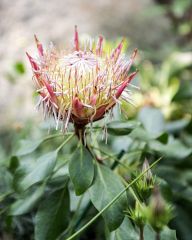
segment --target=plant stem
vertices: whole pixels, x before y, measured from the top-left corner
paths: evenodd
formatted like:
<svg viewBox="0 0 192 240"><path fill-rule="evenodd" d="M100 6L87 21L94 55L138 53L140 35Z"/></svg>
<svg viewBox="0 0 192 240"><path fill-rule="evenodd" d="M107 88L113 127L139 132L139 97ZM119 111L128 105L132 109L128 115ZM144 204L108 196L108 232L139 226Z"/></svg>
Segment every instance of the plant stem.
<svg viewBox="0 0 192 240"><path fill-rule="evenodd" d="M122 196L124 192L126 192L129 187L130 187L142 177L144 176L146 172L157 164L161 159L160 157L159 159L155 161L155 162L151 164L149 168L148 168L137 177L129 184L117 195L97 214L87 223L81 228L76 232L68 238L65 240L71 240L73 239L86 229L94 222L96 222L94 221L98 219L97 218L101 216L108 208Z"/></svg>
<svg viewBox="0 0 192 240"><path fill-rule="evenodd" d="M120 162L119 160L121 159L125 152L124 151L123 149L118 155L111 167L112 170L116 168L116 165L117 167ZM116 162L116 160L117 160L117 161Z"/></svg>
<svg viewBox="0 0 192 240"><path fill-rule="evenodd" d="M139 240L144 240L144 227L141 225L139 228L139 232L140 236Z"/></svg>
<svg viewBox="0 0 192 240"><path fill-rule="evenodd" d="M80 125L75 124L74 123L75 133L78 138L82 143L85 147L84 135L85 131L85 125Z"/></svg>
<svg viewBox="0 0 192 240"><path fill-rule="evenodd" d="M85 208L82 214L79 218L76 224L75 223L75 228L77 228L81 222L84 217L86 216L87 212L89 212L90 208L91 210L92 204L90 201Z"/></svg>
<svg viewBox="0 0 192 240"><path fill-rule="evenodd" d="M125 164L119 161L117 157L114 155L112 155L108 153L103 150L96 147L92 145L91 146L91 147L97 150L101 150L99 151L105 155L107 156L104 158L102 158L102 160L107 159L109 158L110 160L110 158L114 160L115 162L119 162L117 163L121 165L128 170L132 169L130 168L132 167L128 166ZM129 151L129 153L133 153L142 152L142 150L131 150L133 151ZM125 152L123 151L122 151L123 153Z"/></svg>
<svg viewBox="0 0 192 240"><path fill-rule="evenodd" d="M160 240L160 232L156 232L156 240Z"/></svg>
<svg viewBox="0 0 192 240"><path fill-rule="evenodd" d="M93 158L97 161L102 164L102 162L98 157L94 155L90 148L86 143L85 138L86 137L85 134L85 125L78 125L76 124L74 125L75 129L75 133L78 138L80 141L85 147L89 152Z"/></svg>
<svg viewBox="0 0 192 240"><path fill-rule="evenodd" d="M79 211L81 205L84 195L82 195L78 203L77 208L75 212L71 221L70 220L70 224L68 228L69 228L69 234L68 232L69 235L72 234L73 228L76 224L74 222L75 218L76 219L78 211Z"/></svg>

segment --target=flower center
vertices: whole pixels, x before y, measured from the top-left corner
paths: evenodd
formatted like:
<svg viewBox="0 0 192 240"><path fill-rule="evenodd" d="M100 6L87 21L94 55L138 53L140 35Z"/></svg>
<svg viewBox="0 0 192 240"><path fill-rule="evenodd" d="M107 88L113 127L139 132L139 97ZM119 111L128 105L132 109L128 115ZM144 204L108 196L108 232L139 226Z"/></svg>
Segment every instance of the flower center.
<svg viewBox="0 0 192 240"><path fill-rule="evenodd" d="M76 69L79 71L86 72L90 72L97 64L97 59L96 59L94 54L90 52L76 51L71 54L69 54L65 56L59 60L60 67L65 69L67 67L74 69Z"/></svg>

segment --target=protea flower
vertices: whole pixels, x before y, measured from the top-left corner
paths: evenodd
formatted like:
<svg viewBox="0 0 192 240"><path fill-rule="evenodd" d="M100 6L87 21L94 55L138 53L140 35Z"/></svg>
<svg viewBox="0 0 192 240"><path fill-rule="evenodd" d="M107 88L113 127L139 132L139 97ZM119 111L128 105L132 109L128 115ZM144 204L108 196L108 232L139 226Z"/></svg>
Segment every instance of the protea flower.
<svg viewBox="0 0 192 240"><path fill-rule="evenodd" d="M77 27L75 27L74 40L74 45L72 49L67 49L62 51L56 50L53 46L47 49L45 49L35 35L38 53L38 57L33 58L27 53L32 69L36 83L37 91L40 96L40 105L42 105L44 110L45 116L54 116L57 127L60 120L64 121L63 124L65 130L70 122L74 123L75 126L82 127L89 123L103 118L105 114L123 99L130 102L129 92L126 88L137 73L135 72L128 74L131 66L136 55L137 50L136 49L129 60L122 52L123 40L118 44L117 48L108 53L103 50L103 38L101 35L97 42L91 41L82 45L80 44L78 34Z"/></svg>

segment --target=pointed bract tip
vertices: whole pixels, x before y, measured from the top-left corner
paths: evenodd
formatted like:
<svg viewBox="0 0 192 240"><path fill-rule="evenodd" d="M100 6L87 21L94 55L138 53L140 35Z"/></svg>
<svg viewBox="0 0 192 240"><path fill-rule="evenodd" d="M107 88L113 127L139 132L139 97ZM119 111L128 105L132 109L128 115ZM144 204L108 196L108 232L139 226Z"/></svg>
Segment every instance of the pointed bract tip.
<svg viewBox="0 0 192 240"><path fill-rule="evenodd" d="M123 37L120 42L119 45L122 45L124 43L126 38L124 37Z"/></svg>
<svg viewBox="0 0 192 240"><path fill-rule="evenodd" d="M99 35L99 40L103 40L105 38L101 35Z"/></svg>
<svg viewBox="0 0 192 240"><path fill-rule="evenodd" d="M43 47L39 40L38 39L35 33L34 36L37 47L38 51L40 56L43 56Z"/></svg>
<svg viewBox="0 0 192 240"><path fill-rule="evenodd" d="M75 25L74 29L75 27L74 38L74 47L76 51L79 51L79 41L78 32L77 25Z"/></svg>
<svg viewBox="0 0 192 240"><path fill-rule="evenodd" d="M32 65L32 67L35 67L33 66L37 64L35 63L33 58L30 56L28 52L26 52L26 54L29 60Z"/></svg>
<svg viewBox="0 0 192 240"><path fill-rule="evenodd" d="M133 54L132 53L132 58L133 60L136 56L138 52L138 50L139 49L135 48Z"/></svg>
<svg viewBox="0 0 192 240"><path fill-rule="evenodd" d="M34 35L35 41L38 42L40 41L38 39L35 33Z"/></svg>
<svg viewBox="0 0 192 240"><path fill-rule="evenodd" d="M120 51L121 51L121 50L123 46L124 39L122 39L120 43L118 45L116 49Z"/></svg>
<svg viewBox="0 0 192 240"><path fill-rule="evenodd" d="M136 72L131 73L129 77L128 78L128 83L132 82L131 81L135 76L138 72L138 70L134 71Z"/></svg>
<svg viewBox="0 0 192 240"><path fill-rule="evenodd" d="M29 59L31 58L31 57L27 51L26 54Z"/></svg>
<svg viewBox="0 0 192 240"><path fill-rule="evenodd" d="M103 38L104 40L103 36L100 35L98 39L98 42L96 48L96 54L100 56L102 54L102 50Z"/></svg>
<svg viewBox="0 0 192 240"><path fill-rule="evenodd" d="M33 70L38 71L39 69L39 67L35 61L28 53L27 51L26 54L31 64ZM38 73L34 73L36 74L36 77L38 77Z"/></svg>

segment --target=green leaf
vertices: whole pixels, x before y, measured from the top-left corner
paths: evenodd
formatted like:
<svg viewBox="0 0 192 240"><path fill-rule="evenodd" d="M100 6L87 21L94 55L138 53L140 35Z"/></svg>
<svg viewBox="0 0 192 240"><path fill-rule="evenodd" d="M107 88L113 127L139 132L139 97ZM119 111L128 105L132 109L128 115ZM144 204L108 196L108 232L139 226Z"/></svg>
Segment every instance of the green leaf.
<svg viewBox="0 0 192 240"><path fill-rule="evenodd" d="M52 172L55 166L57 157L57 151L53 151L41 156L37 161L35 167L29 174L24 177L20 183L21 188L24 190L25 190L34 184L42 181L49 176Z"/></svg>
<svg viewBox="0 0 192 240"><path fill-rule="evenodd" d="M30 211L31 211L41 198L43 196L44 192L44 190L45 186L43 185L39 187L35 190L35 192L29 194L22 199L17 200L11 207L9 213L11 215L19 215L24 214Z"/></svg>
<svg viewBox="0 0 192 240"><path fill-rule="evenodd" d="M159 176L167 181L171 187L172 191L179 195L181 194L183 197L183 192L186 188L187 186L187 182L185 178L185 175L186 171L184 170L179 170L179 169L174 167L172 163L171 166L165 165L164 166L162 165L155 169L155 173Z"/></svg>
<svg viewBox="0 0 192 240"><path fill-rule="evenodd" d="M177 102L177 101L182 103L183 100L191 100L192 96L192 88L191 81L182 81L181 88L180 86L179 90L176 95L175 95L173 100Z"/></svg>
<svg viewBox="0 0 192 240"><path fill-rule="evenodd" d="M180 237L181 240L191 240L192 232L192 227L191 229L192 224L191 213L191 208L185 208L186 203L185 201L181 201L183 202L183 205L177 205L176 212L176 218L174 220L175 225L177 229L178 237Z"/></svg>
<svg viewBox="0 0 192 240"><path fill-rule="evenodd" d="M140 125L140 123L136 121L128 121L124 122L120 121L116 121L112 122L108 124L107 125L108 132L113 135L120 136L124 135L128 135L131 131Z"/></svg>
<svg viewBox="0 0 192 240"><path fill-rule="evenodd" d="M169 229L168 227L164 227L164 228L160 234L160 239L163 240L177 240L176 235L176 231L174 230ZM146 226L144 229L144 239L149 240L154 240L156 235L156 234L153 229L149 226Z"/></svg>
<svg viewBox="0 0 192 240"><path fill-rule="evenodd" d="M69 223L69 197L68 192L66 187L65 189L59 190L51 193L41 204L35 217L35 240L55 240L62 233Z"/></svg>
<svg viewBox="0 0 192 240"><path fill-rule="evenodd" d="M91 201L98 211L99 211L103 208L116 196L124 189L124 187L119 178L112 170L103 165L101 165L97 164L97 168L96 175L94 182L91 188L89 189ZM110 231L112 231L116 229L122 222L124 218L123 210L125 209L127 199L126 198L126 194L123 194L118 200L103 213L103 216L108 226Z"/></svg>
<svg viewBox="0 0 192 240"><path fill-rule="evenodd" d="M44 140L43 139L39 139L37 140L23 140L21 141L21 145L16 154L18 156L20 156L28 154L34 151Z"/></svg>
<svg viewBox="0 0 192 240"><path fill-rule="evenodd" d="M163 131L165 126L163 114L162 115L161 111L155 108L149 107L146 107L142 108L138 115L139 120L141 121L146 130L150 133L157 135L161 134Z"/></svg>
<svg viewBox="0 0 192 240"><path fill-rule="evenodd" d="M170 133L175 133L179 132L189 125L190 121L191 120L185 119L180 119L182 120L178 120L167 123L165 127L166 128L166 132L167 131Z"/></svg>
<svg viewBox="0 0 192 240"><path fill-rule="evenodd" d="M188 148L184 145L178 140L174 140L165 145L157 141L153 141L149 144L151 149L160 153L168 157L178 159L183 159L187 157L192 153L192 149L190 148Z"/></svg>
<svg viewBox="0 0 192 240"><path fill-rule="evenodd" d="M129 135L130 138L141 141L148 142L159 137L160 136L161 136L161 134L159 135L150 133L146 131L146 130L141 127L137 127L139 128L134 129Z"/></svg>
<svg viewBox="0 0 192 240"><path fill-rule="evenodd" d="M92 157L88 150L82 145L75 151L75 152L72 157L69 164L69 171L70 177L74 185L75 191L77 195L80 195L86 191L90 186L93 180L94 176L94 166Z"/></svg>
<svg viewBox="0 0 192 240"><path fill-rule="evenodd" d="M167 60L167 61L169 64L172 76L174 74L178 74L178 72L190 66L192 66L192 53L190 52L174 52ZM186 1L177 1L175 2L181 3L186 2Z"/></svg>
<svg viewBox="0 0 192 240"><path fill-rule="evenodd" d="M125 217L124 221L123 222L119 228L115 231L115 239L113 240L139 240L139 238L138 234L128 218L129 217ZM147 238L145 239L147 240Z"/></svg>
<svg viewBox="0 0 192 240"><path fill-rule="evenodd" d="M119 228L115 231L115 239L113 240L139 240L139 231L136 231L136 230L133 226L128 218L125 218L123 222ZM175 230L172 230L167 227L166 226L160 234L162 240L177 240ZM147 240L152 240L156 239L156 234L154 230L149 226L148 225L144 227L144 239Z"/></svg>

